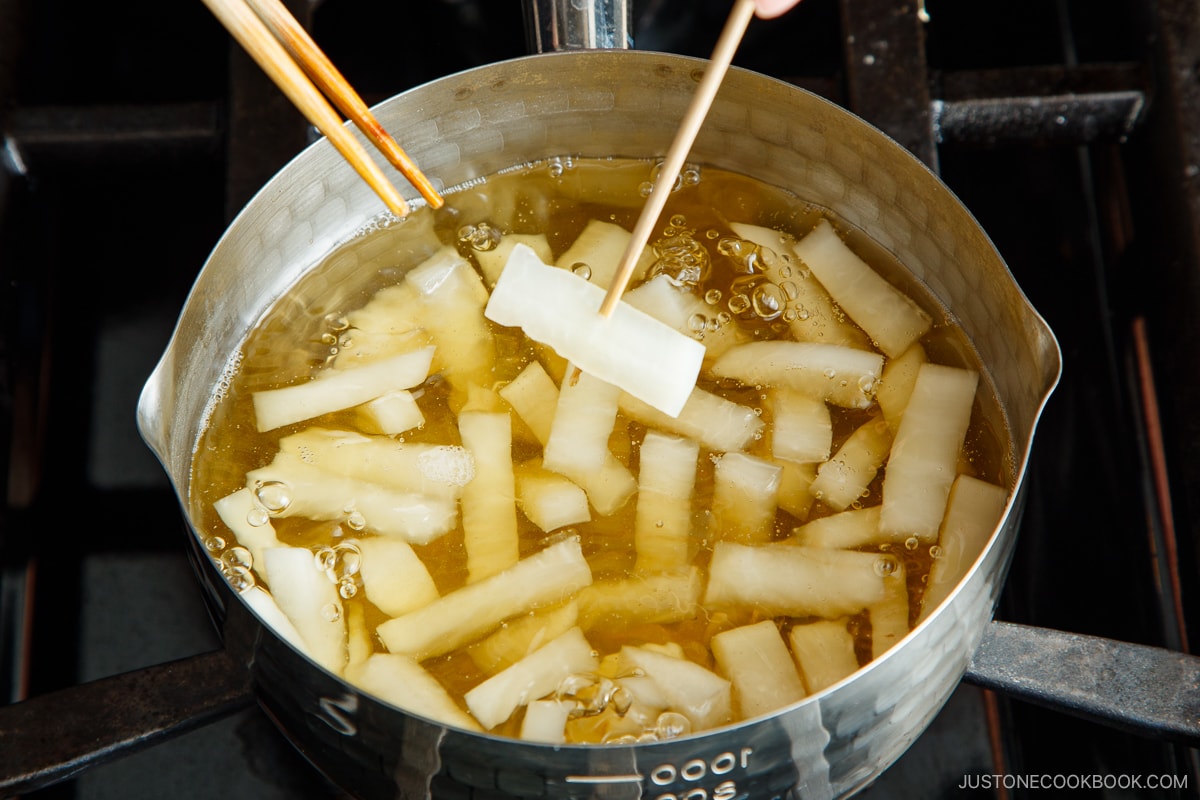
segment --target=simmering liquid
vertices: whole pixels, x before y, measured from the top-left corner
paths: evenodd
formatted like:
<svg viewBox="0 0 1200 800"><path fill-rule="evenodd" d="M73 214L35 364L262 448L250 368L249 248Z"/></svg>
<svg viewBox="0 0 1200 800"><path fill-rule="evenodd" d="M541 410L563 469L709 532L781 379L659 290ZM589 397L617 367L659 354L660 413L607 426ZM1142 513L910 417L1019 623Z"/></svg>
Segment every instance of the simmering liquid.
<svg viewBox="0 0 1200 800"><path fill-rule="evenodd" d="M648 161L555 159L512 169L448 194L446 209L420 209L405 220L361 232L295 285L250 333L195 451L190 504L209 551L236 588L269 587L263 570L219 516L213 504L247 486L256 493L255 522L272 524L280 544L311 549L315 568L337 587L341 606L321 610L349 622L348 661L388 651L375 630L389 619L363 592L363 552L355 543L377 536L369 517L350 505L338 519L314 519L282 513L272 492L286 496L292 487L263 486L246 476L273 462L283 437L314 427L382 436L365 427L359 408L348 408L264 432L257 429L254 393L309 381L326 371L370 362L373 337L353 327L354 314L440 249L451 246L485 276L481 259L511 236L542 234L553 258L559 258L595 220L632 230L653 177L654 164ZM1010 448L1002 414L970 344L943 308L881 246L790 192L717 169L688 167L672 195L651 241L654 262L630 288L661 274L700 304L686 322L687 333L704 343L791 340L809 310L797 301L788 276L807 272L795 255L774 252L738 234L745 224L802 237L827 218L855 253L916 303L933 321L920 343L930 362L980 371L980 382L956 471L1002 487L1011 486ZM720 632L772 619L785 643L792 629L816 621L816 614L782 615L769 608L706 606L701 600L679 618L659 621L622 615L589 620L583 631L601 666L592 673L571 675L547 695L573 703L563 734L568 742L628 741L688 734L698 725L678 710L656 708L650 722L629 722L628 708L638 702L621 689L620 678L641 674L626 663L612 667L623 647L650 647L726 676L709 643ZM533 363L541 364L557 385L572 378L561 358L516 330L485 322L495 353L484 369L485 379L467 387L436 373L412 389L424 423L389 438L398 443L463 447L458 416L464 409L508 410L499 393ZM639 496L636 492L615 511L545 532L518 510L519 557L525 559L566 536L577 537L596 584L647 575L638 569L634 534ZM919 619L931 567L943 551L937 539L892 536L852 545L854 550L878 554L879 573L903 575L909 627ZM713 509L721 452L700 445L690 506L689 556L704 584L716 544L724 538ZM772 387L708 374L709 358L696 386L751 411L763 424L744 453L775 465ZM442 597L455 592L470 580L461 514L452 530L412 547ZM491 676L466 646L419 661L463 711L469 711L464 695ZM620 408L608 442L612 456L634 476L639 476L641 447L654 423ZM792 543L798 526L842 512L817 498L774 505L769 540ZM865 608L835 617L851 638L856 665L866 664L878 651L878 618ZM882 415L878 403L862 409L828 404L834 454L854 431ZM512 413L512 460L518 469L543 457L543 446L527 421ZM881 506L886 462L845 511ZM519 736L525 713L523 702L492 731ZM581 262L560 265L587 279L601 266ZM729 723L746 716L736 687ZM858 328L835 306L836 322ZM412 326L397 320L401 335Z"/></svg>

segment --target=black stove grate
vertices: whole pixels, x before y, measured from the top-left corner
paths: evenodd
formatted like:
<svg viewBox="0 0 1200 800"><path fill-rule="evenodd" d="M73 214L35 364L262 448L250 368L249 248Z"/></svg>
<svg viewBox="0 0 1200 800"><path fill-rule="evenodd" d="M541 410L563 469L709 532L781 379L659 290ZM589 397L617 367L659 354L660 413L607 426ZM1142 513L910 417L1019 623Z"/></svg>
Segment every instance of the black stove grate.
<svg viewBox="0 0 1200 800"><path fill-rule="evenodd" d="M1052 0L1031 4L903 0L807 0L782 20L753 23L735 63L796 83L859 112L933 166L979 220L1062 342L1066 371L1037 435L1025 521L999 618L1156 645L1200 640L1199 617L1180 618L1200 592L1200 465L1196 464L1200 302L1200 79L1200 10L1188 0ZM137 393L162 349L187 291L227 221L312 135L301 118L199 4L132 2L86 7L54 0L0 0L0 272L4 281L0 355L0 465L9 496L0 520L0 673L8 701L217 647L188 566L176 500L133 425ZM965 774L1186 775L1187 789L1121 795L1200 797L1196 754L962 686L926 734L865 796L958 797ZM459 0L411 4L331 0L290 5L369 103L447 73L525 53L520 3ZM248 711L29 796L44 798L155 797L337 798L256 711ZM729 9L725 0L648 0L634 5L637 47L707 56ZM1143 422L1154 407L1139 390L1139 366L1154 370L1166 474L1156 472L1154 429ZM1021 797L1031 793L1016 788L973 792L984 796Z"/></svg>

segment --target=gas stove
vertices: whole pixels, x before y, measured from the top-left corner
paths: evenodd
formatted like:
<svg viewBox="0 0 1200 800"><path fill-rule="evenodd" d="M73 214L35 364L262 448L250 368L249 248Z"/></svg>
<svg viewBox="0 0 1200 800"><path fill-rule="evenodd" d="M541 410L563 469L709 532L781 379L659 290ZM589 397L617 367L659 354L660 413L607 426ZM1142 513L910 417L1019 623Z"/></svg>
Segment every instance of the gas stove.
<svg viewBox="0 0 1200 800"><path fill-rule="evenodd" d="M752 22L734 63L818 93L871 121L931 166L979 220L1063 345L1065 372L1038 429L1028 480L1029 502L997 618L1181 650L1200 639L1200 465L1192 455L1200 444L1200 379L1200 88L1200 9L1186 0L1053 0L1021 6L990 0L806 0L782 19ZM185 552L185 526L166 476L138 435L133 414L141 387L164 347L192 282L228 221L276 171L315 137L311 128L199 3L74 4L53 0L0 0L0 272L3 276L0 391L0 473L8 487L0 524L0 686L8 703L123 672L221 648ZM1032 796L1028 776L1116 776L1120 797L1200 797L1198 752L1101 726L963 684L924 735L863 797ZM369 104L446 74L528 53L521 2L446 0L422 3L316 0L288 4ZM308 766L257 708L249 708L28 794L32 798L337 798L343 795ZM648 0L632 3L634 47L707 57L729 10L728 0ZM1171 776L1165 787L1149 788L1148 776Z"/></svg>

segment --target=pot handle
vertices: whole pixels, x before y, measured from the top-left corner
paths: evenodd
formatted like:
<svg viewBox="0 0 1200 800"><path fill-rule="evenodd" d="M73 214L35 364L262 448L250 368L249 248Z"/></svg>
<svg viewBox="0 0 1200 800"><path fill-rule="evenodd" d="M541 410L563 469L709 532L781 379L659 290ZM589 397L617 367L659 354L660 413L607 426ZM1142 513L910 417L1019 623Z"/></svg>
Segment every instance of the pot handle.
<svg viewBox="0 0 1200 800"><path fill-rule="evenodd" d="M63 689L0 708L0 797L10 797L66 780L89 768L132 753L197 728L252 705L255 701L250 670L226 650L218 650Z"/></svg>
<svg viewBox="0 0 1200 800"><path fill-rule="evenodd" d="M1146 737L1176 742L1191 747L1200 746L1200 657L1159 648L1043 628L994 621L989 624L964 676L964 680L978 686Z"/></svg>

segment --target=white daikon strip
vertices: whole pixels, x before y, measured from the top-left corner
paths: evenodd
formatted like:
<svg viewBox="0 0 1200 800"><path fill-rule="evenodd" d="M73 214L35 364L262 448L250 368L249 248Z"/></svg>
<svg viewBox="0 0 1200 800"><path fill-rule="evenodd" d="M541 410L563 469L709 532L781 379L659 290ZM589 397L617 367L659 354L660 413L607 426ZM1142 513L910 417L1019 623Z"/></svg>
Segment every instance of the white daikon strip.
<svg viewBox="0 0 1200 800"><path fill-rule="evenodd" d="M977 559L999 524L1008 501L1009 491L1003 487L965 475L959 475L952 486L939 538L940 555L933 561L920 613L922 619L940 604L954 589Z"/></svg>
<svg viewBox="0 0 1200 800"><path fill-rule="evenodd" d="M852 636L849 631L845 620L822 620L811 623L793 626L788 634L792 655L802 675L809 693L814 694L834 684L856 671L859 667Z"/></svg>
<svg viewBox="0 0 1200 800"><path fill-rule="evenodd" d="M458 423L463 444L475 459L475 476L465 488L460 502L469 582L475 582L509 568L519 560L519 543L512 450L511 419L507 412L465 411L459 414Z"/></svg>
<svg viewBox="0 0 1200 800"><path fill-rule="evenodd" d="M700 445L693 440L674 437L651 430L646 433L640 449L634 531L634 545L636 552L635 571L649 573L683 568L689 563L693 543L691 535L692 503Z"/></svg>
<svg viewBox="0 0 1200 800"><path fill-rule="evenodd" d="M772 453L776 459L784 459L800 463L825 462L831 455L833 428L829 409L824 400L793 389L779 387L771 390L768 401L772 417L771 433Z"/></svg>
<svg viewBox="0 0 1200 800"><path fill-rule="evenodd" d="M520 418L530 429L540 444L544 446L549 438L558 398L558 387L540 362L532 361L510 382L499 389L500 396L510 405Z"/></svg>
<svg viewBox="0 0 1200 800"><path fill-rule="evenodd" d="M826 290L809 270L805 269L794 254L795 236L766 227L740 223L731 223L731 227L739 237L768 250L769 254L759 253L757 265L789 298L788 307L793 313L783 315L795 340L835 344L867 350L872 349L868 336L847 319Z"/></svg>
<svg viewBox="0 0 1200 800"><path fill-rule="evenodd" d="M926 542L933 542L937 537L970 419L978 381L978 373L972 370L927 363L921 366L907 407L895 438L882 486L881 531L892 536L915 536Z"/></svg>
<svg viewBox="0 0 1200 800"><path fill-rule="evenodd" d="M315 564L313 553L305 547L284 547L268 548L264 553L264 572L271 594L279 608L290 620L305 644L304 650L316 663L339 675L347 662L347 639L341 599L336 586Z"/></svg>
<svg viewBox="0 0 1200 800"><path fill-rule="evenodd" d="M263 560L263 552L266 548L281 546L267 512L249 488L242 488L214 502L214 508L221 519L237 539L237 543L249 551L252 558L252 567L261 571Z"/></svg>
<svg viewBox="0 0 1200 800"><path fill-rule="evenodd" d="M364 606L357 604L350 604L345 607L347 634L347 668L365 662L374 652L373 634L367 625Z"/></svg>
<svg viewBox="0 0 1200 800"><path fill-rule="evenodd" d="M732 720L732 701L731 682L696 663L682 658L678 658L644 647L626 646L621 649L621 660L640 670L655 682L668 702L669 708L689 718L695 730L702 730L718 726Z"/></svg>
<svg viewBox="0 0 1200 800"><path fill-rule="evenodd" d="M376 632L391 652L407 654L419 660L447 653L461 646L477 640L495 629L505 620L538 608L564 602L592 581L590 568L583 554L578 536L563 540L523 559L506 571L447 593L427 606L379 625Z"/></svg>
<svg viewBox="0 0 1200 800"><path fill-rule="evenodd" d="M779 484L776 497L778 507L799 520L807 519L814 501L810 486L816 475L816 463L801 464L776 458L773 463L781 468Z"/></svg>
<svg viewBox="0 0 1200 800"><path fill-rule="evenodd" d="M721 632L711 638L711 647L719 669L731 681L733 696L740 719L746 719L778 710L803 698L806 694L804 685L778 627L771 619Z"/></svg>
<svg viewBox="0 0 1200 800"><path fill-rule="evenodd" d="M809 488L815 499L837 510L843 510L855 502L863 499L876 475L888 456L892 441L891 429L884 418L875 417L860 425L846 440L832 457L817 468L817 477Z"/></svg>
<svg viewBox="0 0 1200 800"><path fill-rule="evenodd" d="M887 557L874 553L805 547L784 543L750 546L729 542L718 542L714 548L703 605L710 608L751 609L769 615L837 617L857 613L883 598L885 590L880 562Z"/></svg>
<svg viewBox="0 0 1200 800"><path fill-rule="evenodd" d="M575 371L569 367L559 393L549 438L544 448L543 467L574 479L589 472L601 469L609 456L608 441L615 423L618 407L617 403L620 390L616 386L584 372Z"/></svg>
<svg viewBox="0 0 1200 800"><path fill-rule="evenodd" d="M690 567L683 570L619 579L597 581L580 591L577 597L580 628L590 630L601 624L612 624L618 619L622 624L643 623L671 623L693 618L698 614L702 587L702 578L698 568Z"/></svg>
<svg viewBox="0 0 1200 800"><path fill-rule="evenodd" d="M279 453L269 465L247 473L247 484L250 488L267 487L272 495L286 495L286 505L270 509L273 517L302 517L319 520L348 520L356 511L369 531L403 539L413 544L425 544L454 529L458 518L458 506L453 499L398 491L314 467L287 453Z"/></svg>
<svg viewBox="0 0 1200 800"><path fill-rule="evenodd" d="M346 318L351 332L366 332L389 335L400 335L416 330L420 325L421 301L414 285L406 282L402 282L391 286L384 287L375 292L367 303L361 307L347 313Z"/></svg>
<svg viewBox="0 0 1200 800"><path fill-rule="evenodd" d="M410 353L433 345L432 337L425 330L417 329L397 334L351 329L340 333L337 344L337 354L334 358L331 366L338 370L352 369L372 363Z"/></svg>
<svg viewBox="0 0 1200 800"><path fill-rule="evenodd" d="M447 691L432 674L411 658L400 655L376 653L362 663L347 668L345 677L351 683L389 704L422 717L457 728L473 731L482 731L477 721L459 707Z"/></svg>
<svg viewBox="0 0 1200 800"><path fill-rule="evenodd" d="M607 291L632 236L630 232L615 223L594 219L588 221L580 235L554 262L557 267L570 271L576 271L583 265L587 267L588 280ZM645 248L635 265L631 278L634 283L639 282L654 260L652 248Z"/></svg>
<svg viewBox="0 0 1200 800"><path fill-rule="evenodd" d="M434 351L431 346L350 369L326 369L307 382L253 393L252 398L258 431L266 431L359 405L393 391L411 388L421 383L428 377Z"/></svg>
<svg viewBox="0 0 1200 800"><path fill-rule="evenodd" d="M897 430L912 391L920 366L928 360L924 348L917 342L899 356L888 360L884 366L882 375L876 390L876 399L884 416L893 432Z"/></svg>
<svg viewBox="0 0 1200 800"><path fill-rule="evenodd" d="M476 476L475 459L469 451L459 446L399 442L389 437L364 435L353 431L311 427L279 439L280 452L294 456L305 464L327 472L407 493L456 499L462 495L465 486Z"/></svg>
<svg viewBox="0 0 1200 800"><path fill-rule="evenodd" d="M879 505L865 508L848 510L815 519L794 529L789 541L802 546L835 549L852 549L889 540L879 532Z"/></svg>
<svg viewBox="0 0 1200 800"><path fill-rule="evenodd" d="M901 562L897 561L894 571L885 577L885 596L883 600L868 607L872 640L872 657L877 658L901 640L910 630L909 595L905 568Z"/></svg>
<svg viewBox="0 0 1200 800"><path fill-rule="evenodd" d="M550 744L562 744L566 741L565 726L576 705L573 701L548 699L532 701L528 704L522 722L519 736L522 740Z"/></svg>
<svg viewBox="0 0 1200 800"><path fill-rule="evenodd" d="M303 637L289 618L280 608L270 593L258 585L252 585L238 594L269 628L299 651L308 653L308 648Z"/></svg>
<svg viewBox="0 0 1200 800"><path fill-rule="evenodd" d="M831 344L774 340L748 343L732 348L714 362L710 370L716 377L737 379L750 386L790 387L843 407L852 408L868 408L873 402L875 387L883 368L883 356L877 353Z"/></svg>
<svg viewBox="0 0 1200 800"><path fill-rule="evenodd" d="M365 432L386 435L396 435L419 427L424 424L425 418L412 392L406 390L394 391L366 403L360 407L357 414L359 425Z"/></svg>
<svg viewBox="0 0 1200 800"><path fill-rule="evenodd" d="M548 533L558 529L591 520L591 514L586 493L582 488L564 476L548 471L535 464L525 464L516 469L516 491L518 505L523 514L543 531Z"/></svg>
<svg viewBox="0 0 1200 800"><path fill-rule="evenodd" d="M695 440L705 447L718 452L740 451L745 449L762 434L765 424L752 408L739 404L697 387L692 391L679 415L672 417L625 392L619 397L619 407L622 412L649 427Z"/></svg>
<svg viewBox="0 0 1200 800"><path fill-rule="evenodd" d="M599 665L597 657L579 627L573 627L516 663L467 691L464 698L469 710L485 729L491 729L508 719L516 709L552 693L564 679L573 674L586 674L595 672Z"/></svg>
<svg viewBox="0 0 1200 800"><path fill-rule="evenodd" d="M828 220L822 219L811 232L804 236L794 247L794 252L813 273L837 303L871 338L888 357L897 357L926 333L932 325L930 316L907 295L889 282L856 254L845 243Z"/></svg>
<svg viewBox="0 0 1200 800"><path fill-rule="evenodd" d="M514 246L520 244L530 247L544 263L549 263L553 260L552 250L545 235L540 233L530 234L509 233L503 235L496 247L490 250L473 250L472 254L480 266L486 285L490 287L496 283Z"/></svg>
<svg viewBox="0 0 1200 800"><path fill-rule="evenodd" d="M736 344L749 339L749 334L744 332L735 322L723 323L717 320L720 309L708 303L689 287L677 287L666 274L660 274L629 290L623 296L623 300L630 305L663 322L683 334L701 341L705 348L707 359L715 358Z"/></svg>
<svg viewBox="0 0 1200 800"><path fill-rule="evenodd" d="M485 316L498 324L521 327L529 338L548 345L583 371L621 388L671 416L678 415L694 386L706 351L703 345L627 304L620 303L610 318L598 313L606 291L570 272L543 264L529 247L516 245L486 307Z"/></svg>
<svg viewBox="0 0 1200 800"><path fill-rule="evenodd" d="M541 610L506 621L493 633L466 648L467 653L479 669L489 675L497 673L520 660L548 642L576 626L578 617L578 605L574 600L561 605Z"/></svg>
<svg viewBox="0 0 1200 800"><path fill-rule="evenodd" d="M712 504L712 522L714 535L717 539L747 544L768 542L773 534L777 505L776 504L781 468L772 462L740 452L723 454L716 463Z"/></svg>
<svg viewBox="0 0 1200 800"><path fill-rule="evenodd" d="M388 616L397 616L419 608L437 599L439 592L427 568L410 545L403 540L387 537L367 537L353 541L362 554L360 572L366 598Z"/></svg>
<svg viewBox="0 0 1200 800"><path fill-rule="evenodd" d="M421 326L431 334L437 347L432 369L442 374L460 398L471 383L486 385L490 383L495 363L495 345L493 333L482 314L488 299L488 293L479 274L453 247L446 247L406 274L406 281L415 287L422 301Z"/></svg>

